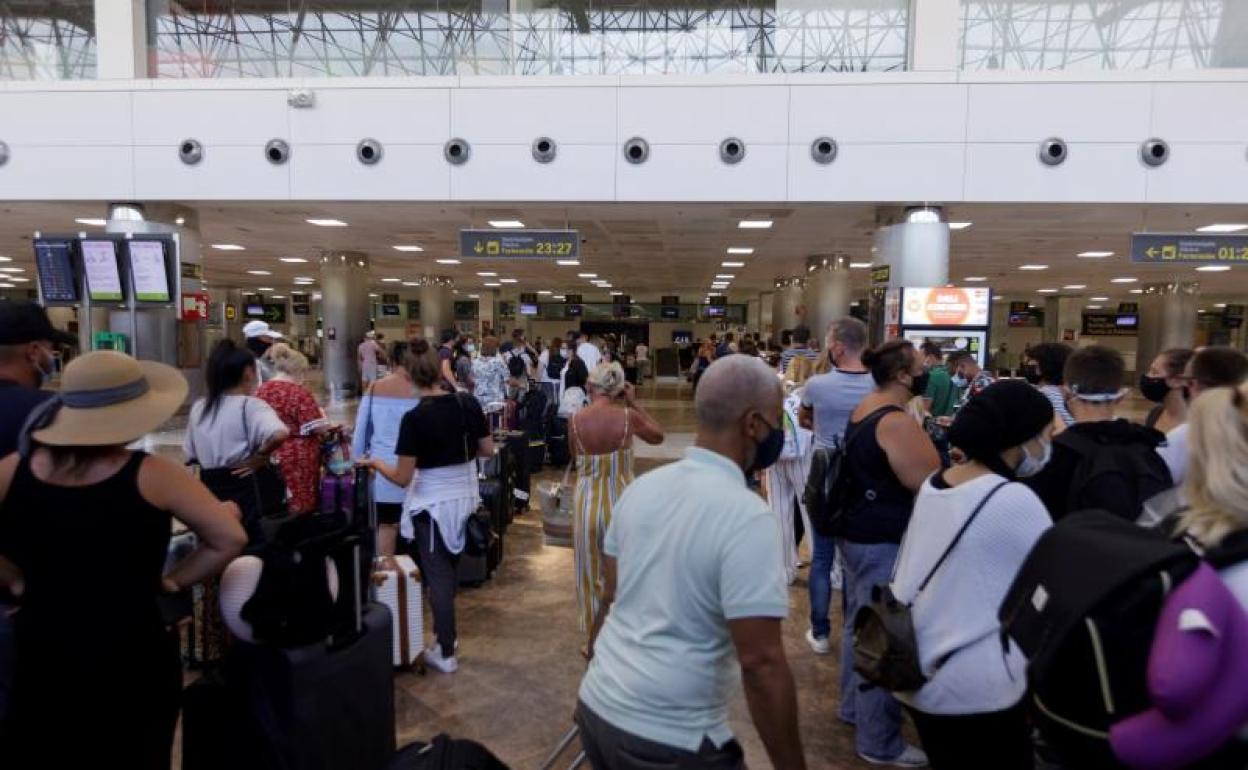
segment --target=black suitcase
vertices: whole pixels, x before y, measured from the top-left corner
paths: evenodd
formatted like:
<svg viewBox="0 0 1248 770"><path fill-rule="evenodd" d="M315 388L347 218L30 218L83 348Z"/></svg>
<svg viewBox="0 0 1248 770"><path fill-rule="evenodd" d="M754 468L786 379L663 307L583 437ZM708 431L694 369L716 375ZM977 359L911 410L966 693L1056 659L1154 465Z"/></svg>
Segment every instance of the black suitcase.
<svg viewBox="0 0 1248 770"><path fill-rule="evenodd" d="M363 633L337 647L322 643L286 650L264 645L235 644L219 673L202 677L185 691L183 712L183 770L331 770L348 767L360 770L384 770L395 750L391 615L385 605L369 604L363 612Z"/></svg>
<svg viewBox="0 0 1248 770"><path fill-rule="evenodd" d="M551 426L547 438L547 460L551 466L564 469L571 461L568 433L568 422L566 418L556 417L551 420Z"/></svg>

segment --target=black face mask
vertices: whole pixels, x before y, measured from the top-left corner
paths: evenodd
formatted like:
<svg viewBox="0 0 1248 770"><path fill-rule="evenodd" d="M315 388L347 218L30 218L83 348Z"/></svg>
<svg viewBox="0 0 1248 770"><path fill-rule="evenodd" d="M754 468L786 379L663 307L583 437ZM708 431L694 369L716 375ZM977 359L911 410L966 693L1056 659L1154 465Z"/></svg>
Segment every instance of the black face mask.
<svg viewBox="0 0 1248 770"><path fill-rule="evenodd" d="M746 471L746 475L750 476L755 472L765 470L774 464L779 458L784 446L784 435L783 424L773 427L768 423L770 431L766 438L757 444L755 458Z"/></svg>
<svg viewBox="0 0 1248 770"><path fill-rule="evenodd" d="M1028 383L1034 386L1039 385L1041 379L1041 375L1038 367L1033 365L1024 367L1023 372L1023 377Z"/></svg>
<svg viewBox="0 0 1248 770"><path fill-rule="evenodd" d="M1146 374L1141 374L1139 382L1139 388L1143 396L1148 400L1155 403L1162 403L1168 394L1170 389L1166 383L1166 378L1162 377L1151 377Z"/></svg>
<svg viewBox="0 0 1248 770"><path fill-rule="evenodd" d="M921 374L913 377L910 386L911 393L915 396L921 396L925 394L930 378L930 371L925 371Z"/></svg>

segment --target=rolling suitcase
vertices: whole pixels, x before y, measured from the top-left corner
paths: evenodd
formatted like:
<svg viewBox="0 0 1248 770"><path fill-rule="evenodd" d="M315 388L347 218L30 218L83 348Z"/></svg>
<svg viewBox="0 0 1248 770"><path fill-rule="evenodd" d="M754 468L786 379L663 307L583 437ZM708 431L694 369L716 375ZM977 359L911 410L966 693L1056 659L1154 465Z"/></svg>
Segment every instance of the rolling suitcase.
<svg viewBox="0 0 1248 770"><path fill-rule="evenodd" d="M392 665L397 668L421 667L423 651L423 629L422 586L418 569L410 557L402 555L394 557L392 564L386 564L384 559L378 559L373 574L373 590L376 601L386 606L392 616Z"/></svg>

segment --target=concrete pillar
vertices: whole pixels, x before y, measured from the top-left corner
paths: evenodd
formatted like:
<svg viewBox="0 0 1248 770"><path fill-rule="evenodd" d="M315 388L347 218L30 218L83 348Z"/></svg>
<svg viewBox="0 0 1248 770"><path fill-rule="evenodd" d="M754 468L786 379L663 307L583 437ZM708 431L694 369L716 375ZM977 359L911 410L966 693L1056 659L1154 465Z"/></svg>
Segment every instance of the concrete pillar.
<svg viewBox="0 0 1248 770"><path fill-rule="evenodd" d="M420 316L423 335L434 344L440 344L442 330L454 326L453 305L453 281L447 276L422 276L419 297L421 303Z"/></svg>
<svg viewBox="0 0 1248 770"><path fill-rule="evenodd" d="M1080 297L1047 297L1045 301L1045 323L1043 339L1046 342L1062 342L1076 347L1082 327L1082 315L1084 300ZM1067 333L1073 331L1073 337Z"/></svg>
<svg viewBox="0 0 1248 770"><path fill-rule="evenodd" d="M807 259L806 284L804 294L807 313L807 323L812 333L812 342L822 350L825 345L825 338L831 323L849 314L850 292L849 259L846 254L831 255L813 255Z"/></svg>
<svg viewBox="0 0 1248 770"><path fill-rule="evenodd" d="M888 288L945 286L949 281L949 230L942 210L938 207L908 208L894 223L886 224L876 231L873 249L873 265L877 267L888 266L890 271Z"/></svg>
<svg viewBox="0 0 1248 770"><path fill-rule="evenodd" d="M780 342L780 335L783 330L790 330L805 321L804 293L805 279L801 277L784 277L775 279L775 289L773 303L773 338L776 342Z"/></svg>
<svg viewBox="0 0 1248 770"><path fill-rule="evenodd" d="M1009 329L1008 323L1009 315L1009 299L994 297L990 313L990 327L988 343L989 350L996 350L1002 342L1006 341Z"/></svg>
<svg viewBox="0 0 1248 770"><path fill-rule="evenodd" d="M774 331L774 308L775 292L761 292L759 300L759 331L766 338L770 338Z"/></svg>
<svg viewBox="0 0 1248 770"><path fill-rule="evenodd" d="M1145 285L1143 295L1138 295L1140 309L1136 357L1134 370L1138 372L1147 368L1158 353L1169 348L1178 347L1190 347L1194 344L1199 304L1199 284L1195 282L1176 282L1174 283Z"/></svg>
<svg viewBox="0 0 1248 770"><path fill-rule="evenodd" d="M478 292L478 328L484 336L486 328L492 334L497 334L496 303L499 294L496 289L485 288Z"/></svg>
<svg viewBox="0 0 1248 770"><path fill-rule="evenodd" d="M359 252L335 252L324 252L320 261L323 325L322 358L326 387L332 401L348 398L358 392L359 374L356 358L356 351L368 329L369 315L369 277L367 256Z"/></svg>
<svg viewBox="0 0 1248 770"><path fill-rule="evenodd" d="M746 325L748 329L761 331L761 301L759 297L747 299Z"/></svg>
<svg viewBox="0 0 1248 770"><path fill-rule="evenodd" d="M232 339L239 343L243 342L242 327L246 321L244 314L243 290L234 288L229 288L220 293L224 305L233 306L235 312L233 320L229 319L228 315L225 315L224 324L225 337ZM228 314L223 306L222 313Z"/></svg>

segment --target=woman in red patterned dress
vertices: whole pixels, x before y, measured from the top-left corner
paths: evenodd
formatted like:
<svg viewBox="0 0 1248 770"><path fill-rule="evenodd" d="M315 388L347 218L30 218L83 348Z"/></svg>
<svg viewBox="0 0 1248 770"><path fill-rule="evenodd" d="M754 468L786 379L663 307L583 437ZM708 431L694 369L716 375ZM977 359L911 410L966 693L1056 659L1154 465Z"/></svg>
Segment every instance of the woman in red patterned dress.
<svg viewBox="0 0 1248 770"><path fill-rule="evenodd" d="M265 354L270 360L276 373L275 377L263 383L256 395L272 407L290 431L290 439L276 451L275 455L290 493L289 510L292 514L306 514L317 510L321 469L321 436L332 428L312 394L301 382L308 366L306 357L281 342L272 346Z"/></svg>

